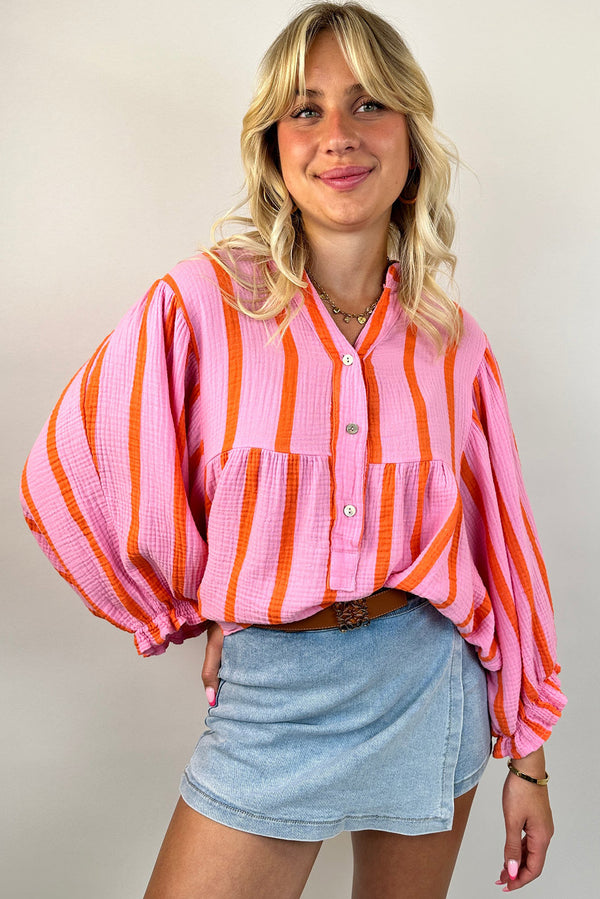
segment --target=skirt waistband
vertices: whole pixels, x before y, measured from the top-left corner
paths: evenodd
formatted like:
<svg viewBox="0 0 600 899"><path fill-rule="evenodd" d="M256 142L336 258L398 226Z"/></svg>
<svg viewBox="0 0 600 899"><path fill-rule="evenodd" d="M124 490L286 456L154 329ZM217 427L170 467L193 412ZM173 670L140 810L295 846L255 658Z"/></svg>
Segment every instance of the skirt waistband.
<svg viewBox="0 0 600 899"><path fill-rule="evenodd" d="M339 628L342 632L367 625L374 619L406 605L410 594L401 589L384 587L367 596L353 600L335 603L304 619L279 624L265 625L253 624L256 628L290 631L306 631Z"/></svg>

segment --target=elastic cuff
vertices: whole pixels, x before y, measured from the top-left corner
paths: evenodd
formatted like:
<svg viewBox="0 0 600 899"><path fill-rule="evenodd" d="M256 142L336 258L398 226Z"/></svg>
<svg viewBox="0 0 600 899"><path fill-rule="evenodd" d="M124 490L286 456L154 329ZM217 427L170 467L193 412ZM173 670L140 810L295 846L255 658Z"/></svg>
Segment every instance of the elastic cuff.
<svg viewBox="0 0 600 899"><path fill-rule="evenodd" d="M561 667L557 665L554 670L537 688L537 692L534 698L522 694L519 703L519 710L515 732L511 735L498 735L493 750L493 757L498 758L510 757L517 759L524 757L542 746L550 736L554 726L561 716L563 710L568 700L562 691L558 674Z"/></svg>
<svg viewBox="0 0 600 899"><path fill-rule="evenodd" d="M167 608L154 617L151 622L145 625L134 632L134 641L138 654L144 657L151 657L164 653L170 644L181 644L184 640L198 636L206 630L210 622L200 616L192 603L175 602L173 608Z"/></svg>

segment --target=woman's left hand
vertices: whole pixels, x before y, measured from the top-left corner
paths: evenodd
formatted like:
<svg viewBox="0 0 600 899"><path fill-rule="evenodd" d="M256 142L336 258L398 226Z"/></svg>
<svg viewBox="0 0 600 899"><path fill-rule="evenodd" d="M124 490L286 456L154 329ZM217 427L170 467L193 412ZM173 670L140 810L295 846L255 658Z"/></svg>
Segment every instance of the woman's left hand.
<svg viewBox="0 0 600 899"><path fill-rule="evenodd" d="M504 784L502 801L506 832L506 840L504 852L505 863L499 879L496 883L504 886L503 892L509 892L520 888L541 875L549 843L554 833L554 828L547 787L530 783L509 772ZM538 765L536 773L516 760L515 765L518 769L537 777L543 777ZM526 832L522 838L522 831Z"/></svg>

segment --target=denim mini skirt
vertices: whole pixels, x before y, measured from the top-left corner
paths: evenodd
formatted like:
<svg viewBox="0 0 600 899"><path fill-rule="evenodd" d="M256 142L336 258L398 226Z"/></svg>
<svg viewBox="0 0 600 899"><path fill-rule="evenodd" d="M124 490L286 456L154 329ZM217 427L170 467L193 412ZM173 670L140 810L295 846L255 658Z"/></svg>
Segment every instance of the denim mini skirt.
<svg viewBox="0 0 600 899"><path fill-rule="evenodd" d="M345 830L371 829L412 835L451 830L455 799L480 780L492 751L485 672L473 647L462 638L454 625L425 599L409 593L408 605L372 620L369 625L343 632L336 628L296 632L250 627L224 637L216 705L208 709L203 733L181 779L180 790L184 802L207 817L238 830L277 838L310 841L330 838Z"/></svg>

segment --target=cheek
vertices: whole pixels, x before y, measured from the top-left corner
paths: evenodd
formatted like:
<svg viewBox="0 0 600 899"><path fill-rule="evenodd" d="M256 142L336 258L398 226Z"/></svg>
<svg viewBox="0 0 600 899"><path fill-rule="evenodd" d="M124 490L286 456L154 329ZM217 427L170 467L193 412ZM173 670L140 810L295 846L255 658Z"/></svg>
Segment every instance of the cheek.
<svg viewBox="0 0 600 899"><path fill-rule="evenodd" d="M296 133L284 125L280 125L277 132L279 154L282 172L284 179L296 177L306 164L308 156L307 147L307 142Z"/></svg>

